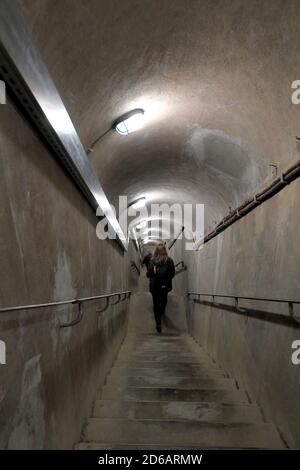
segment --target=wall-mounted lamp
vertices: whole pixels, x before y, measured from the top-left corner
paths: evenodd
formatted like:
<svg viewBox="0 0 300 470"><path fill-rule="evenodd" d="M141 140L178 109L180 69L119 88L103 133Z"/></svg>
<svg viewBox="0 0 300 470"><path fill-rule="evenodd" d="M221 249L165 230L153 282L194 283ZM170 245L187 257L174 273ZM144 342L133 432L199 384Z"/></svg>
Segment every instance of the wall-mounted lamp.
<svg viewBox="0 0 300 470"><path fill-rule="evenodd" d="M142 220L137 226L136 224L136 229L140 230L141 229L145 228L147 226L147 222L146 220Z"/></svg>
<svg viewBox="0 0 300 470"><path fill-rule="evenodd" d="M159 237L149 236L142 240L142 243L143 245L149 243L155 243L156 240L159 240Z"/></svg>
<svg viewBox="0 0 300 470"><path fill-rule="evenodd" d="M135 209L138 209L144 207L146 204L146 197L141 197L133 201L129 204L128 203L128 208L131 207Z"/></svg>
<svg viewBox="0 0 300 470"><path fill-rule="evenodd" d="M139 108L126 113L118 118L113 124L112 128L122 135L127 135L133 132L139 130L143 126L144 122L144 115L145 113L143 109Z"/></svg>
<svg viewBox="0 0 300 470"><path fill-rule="evenodd" d="M127 135L133 132L138 130L142 127L144 123L144 119L145 111L141 108L137 108L126 113L121 116L115 120L110 128L108 129L95 140L87 150L87 154L93 152L96 146L104 136L112 130L115 130L118 134L123 135Z"/></svg>

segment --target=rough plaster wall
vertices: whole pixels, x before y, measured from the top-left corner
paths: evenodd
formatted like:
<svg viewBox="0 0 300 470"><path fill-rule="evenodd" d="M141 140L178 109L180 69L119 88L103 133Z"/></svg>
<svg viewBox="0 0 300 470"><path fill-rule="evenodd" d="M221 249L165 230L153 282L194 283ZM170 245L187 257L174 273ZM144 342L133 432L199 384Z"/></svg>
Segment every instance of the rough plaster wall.
<svg viewBox="0 0 300 470"><path fill-rule="evenodd" d="M173 282L173 293L179 297L183 297L186 293L187 288L186 281L186 271L182 271L174 277ZM169 255L172 257L175 264L179 263L180 261L184 261L184 250L185 242L183 234L182 238L178 239L173 246L169 251Z"/></svg>
<svg viewBox="0 0 300 470"><path fill-rule="evenodd" d="M0 109L1 128L0 135L0 188L1 194L0 221L0 306L6 306L53 301L98 294L127 288L128 259L114 243L98 240L95 235L96 218L93 212L72 182L12 104L8 103ZM71 448L74 442L79 441L83 420L88 416L98 388L103 382L125 333L127 321L127 301L98 313L95 308L103 307L98 301L85 304L85 316L81 324L72 328L60 329L58 323L72 318L77 314L76 305L7 314L1 314L0 339L5 341L7 346L7 365L0 365L0 448Z"/></svg>
<svg viewBox="0 0 300 470"><path fill-rule="evenodd" d="M300 389L300 368L291 363L291 345L294 340L300 338L300 328L288 319L288 309L279 304L252 303L244 303L244 307L253 308L247 313L240 313L230 306L233 302L224 300L221 305L213 307L209 304L190 303L189 328L191 333L228 372L239 380L254 399L260 403L267 418L275 422L290 446L300 446L300 411L298 401ZM300 181L298 180L283 191L208 243L197 253L187 253L189 287L190 291L222 294L300 300L299 282L300 274L299 243L299 223ZM287 315L284 320L280 314Z"/></svg>
<svg viewBox="0 0 300 470"><path fill-rule="evenodd" d="M128 263L129 281L129 287L132 292L138 290L139 278L139 273L132 267L131 263L134 262L138 268L141 268L140 263L140 253L136 248L133 242L132 241L129 245L128 252Z"/></svg>
<svg viewBox="0 0 300 470"><path fill-rule="evenodd" d="M143 129L124 138L114 133L108 134L90 157L103 186L111 201L115 202L119 194L126 194L131 198L146 196L148 202L185 202L196 201L207 205L206 227L211 228L270 176L271 164L277 164L280 171L293 162L298 151L295 137L299 132L299 108L291 103L291 84L299 75L299 0L189 0L77 0L74 8L74 0L20 0L19 3L35 41L63 99L83 143L86 148L100 135L109 128L113 120L124 112L137 107L144 107L147 123Z"/></svg>

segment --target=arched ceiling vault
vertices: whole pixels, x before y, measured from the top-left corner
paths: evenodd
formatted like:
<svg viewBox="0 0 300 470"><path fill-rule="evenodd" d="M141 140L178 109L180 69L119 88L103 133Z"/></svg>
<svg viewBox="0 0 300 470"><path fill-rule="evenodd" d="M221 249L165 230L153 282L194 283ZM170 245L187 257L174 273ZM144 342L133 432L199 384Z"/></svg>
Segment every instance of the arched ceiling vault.
<svg viewBox="0 0 300 470"><path fill-rule="evenodd" d="M281 169L295 158L297 151L295 137L299 131L299 112L297 106L291 105L291 83L299 77L299 55L300 9L298 0L253 0L249 2L236 0L21 0L20 4L37 45L68 110L84 146L88 148L97 137L109 128L113 120L125 112L137 107L145 108L146 124L140 131L125 137L112 132L106 135L90 157L105 190L112 203L116 203L118 195L125 194L131 199L144 195L149 202L197 202L205 204L205 219L207 228L211 227L270 178L270 164L274 163Z"/></svg>

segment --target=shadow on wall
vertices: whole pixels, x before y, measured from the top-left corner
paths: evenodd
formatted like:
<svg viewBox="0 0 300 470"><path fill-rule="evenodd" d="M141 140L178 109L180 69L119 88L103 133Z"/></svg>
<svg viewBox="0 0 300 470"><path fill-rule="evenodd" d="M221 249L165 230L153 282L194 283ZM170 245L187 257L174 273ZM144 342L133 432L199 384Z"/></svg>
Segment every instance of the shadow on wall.
<svg viewBox="0 0 300 470"><path fill-rule="evenodd" d="M185 155L199 170L206 171L208 177L221 197L225 199L226 203L233 209L247 199L269 176L269 169L267 161L251 152L247 146L241 139L229 136L222 131L218 130L201 128L196 123L192 128L191 135L185 146Z"/></svg>
<svg viewBox="0 0 300 470"><path fill-rule="evenodd" d="M296 329L300 329L300 321L298 324L292 317L279 313L262 310L246 308L244 307L240 308L236 308L235 306L222 303L218 302L218 303L207 301L192 300L197 304L201 304L205 306L212 307L215 309L232 313L243 316L246 320L249 318L254 318L259 320L290 327L291 326Z"/></svg>

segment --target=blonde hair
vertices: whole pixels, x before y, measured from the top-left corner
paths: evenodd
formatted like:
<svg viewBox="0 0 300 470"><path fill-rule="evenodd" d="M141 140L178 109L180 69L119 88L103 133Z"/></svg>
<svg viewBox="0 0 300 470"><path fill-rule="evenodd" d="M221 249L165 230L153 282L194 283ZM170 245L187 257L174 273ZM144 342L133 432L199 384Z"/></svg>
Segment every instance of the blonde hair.
<svg viewBox="0 0 300 470"><path fill-rule="evenodd" d="M158 262L162 262L164 263L169 259L167 249L165 244L161 242L160 242L155 246L154 256L153 256L155 261Z"/></svg>

